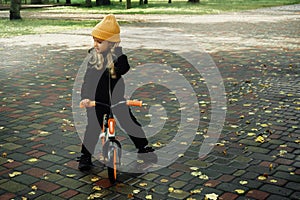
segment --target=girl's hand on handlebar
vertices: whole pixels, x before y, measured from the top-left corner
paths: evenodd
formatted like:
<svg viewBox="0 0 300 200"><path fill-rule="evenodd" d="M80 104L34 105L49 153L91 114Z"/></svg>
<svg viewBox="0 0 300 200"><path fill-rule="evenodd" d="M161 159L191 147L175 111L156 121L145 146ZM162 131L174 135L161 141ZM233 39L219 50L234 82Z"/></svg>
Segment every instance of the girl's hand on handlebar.
<svg viewBox="0 0 300 200"><path fill-rule="evenodd" d="M80 108L91 107L93 106L90 105L91 101L90 99L89 99L83 99L80 103Z"/></svg>

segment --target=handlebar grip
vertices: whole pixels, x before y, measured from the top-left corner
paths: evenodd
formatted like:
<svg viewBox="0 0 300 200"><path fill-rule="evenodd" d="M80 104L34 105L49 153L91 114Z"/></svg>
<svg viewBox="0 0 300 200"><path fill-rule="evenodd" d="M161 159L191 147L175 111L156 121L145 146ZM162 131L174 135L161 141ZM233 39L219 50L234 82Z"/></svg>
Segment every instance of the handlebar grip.
<svg viewBox="0 0 300 200"><path fill-rule="evenodd" d="M126 103L128 106L136 106L141 107L142 105L142 101L132 100L127 100Z"/></svg>

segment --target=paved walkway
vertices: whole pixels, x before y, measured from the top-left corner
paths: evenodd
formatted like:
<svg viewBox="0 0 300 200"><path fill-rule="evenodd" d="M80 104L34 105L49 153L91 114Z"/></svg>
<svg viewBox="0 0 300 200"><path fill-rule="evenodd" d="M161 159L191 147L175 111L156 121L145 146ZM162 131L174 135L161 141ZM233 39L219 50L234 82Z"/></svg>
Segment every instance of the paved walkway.
<svg viewBox="0 0 300 200"><path fill-rule="evenodd" d="M140 22L122 26L122 45L129 57L133 68L149 63L167 64L182 75L191 85L197 96L200 108L200 125L193 142L185 152L179 155L175 162L158 170L142 174L120 173L118 185L111 186L108 181L105 167L100 162L95 160L96 167L89 173L78 172L76 159L80 150L80 140L75 130L71 106L73 84L78 70L86 55L86 51L91 46L90 30L81 30L49 34L22 36L0 39L1 65L0 81L1 107L0 178L0 199L94 199L173 199L213 199L217 197L221 199L264 199L271 200L300 199L300 164L299 151L300 129L299 62L300 58L299 43L299 5L253 11L202 16L166 16L161 18L156 16L119 16L119 18L138 18ZM206 157L198 160L198 153L208 130L212 114L211 88L207 86L208 82L188 62L178 56L178 52L185 51L195 52L195 50L213 59L222 77L226 91L227 103L227 113L223 131L213 149ZM154 89L150 86L136 92L134 97L141 98L150 105L162 104L167 114L166 123L160 133L150 138L150 142L159 149L170 142L178 128L182 108L176 101L175 93L158 86ZM146 126L149 122L148 107L134 110L135 116ZM125 150L133 150L132 145L125 135L120 135ZM199 54L192 54L196 59Z"/></svg>

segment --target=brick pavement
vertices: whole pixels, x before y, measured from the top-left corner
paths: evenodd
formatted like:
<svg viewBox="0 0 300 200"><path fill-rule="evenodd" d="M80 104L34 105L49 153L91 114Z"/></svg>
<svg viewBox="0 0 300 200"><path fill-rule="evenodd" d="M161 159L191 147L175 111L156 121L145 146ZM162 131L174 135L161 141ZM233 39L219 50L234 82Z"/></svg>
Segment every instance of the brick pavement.
<svg viewBox="0 0 300 200"><path fill-rule="evenodd" d="M299 27L298 6L288 7L222 15L196 17L192 20L187 16L181 16L176 23L174 18L163 21L151 20L141 23L124 25L123 45L127 50L132 67L148 62L167 63L182 74L194 87L201 109L200 126L192 144L175 162L161 169L142 174L120 173L118 185L109 185L105 167L99 162L95 160L96 167L89 173L78 172L76 159L79 154L80 140L75 130L71 109L72 89L75 77L90 44L89 29L55 34L48 34L0 39L1 45L1 108L0 177L0 199L93 199L147 199L204 199L207 194L209 199L218 196L219 199L265 199L270 200L281 199L300 199L299 138L300 99L299 92ZM157 48L162 41L153 40L153 33L180 41L185 35L205 49L213 59L223 78L227 99L227 114L222 133L213 150L204 158L198 160L198 151L205 137L211 115L211 102L205 80L193 70L191 65L171 52ZM180 112L174 101L174 95L163 87L153 91L154 86L148 85L134 94L136 98L141 98L150 105L160 103L165 107L169 118L160 134L150 138L152 144L158 143L168 144L174 133L180 120ZM146 116L148 107L134 110L135 114L144 126L150 122ZM132 144L122 135L124 148L128 150L132 149ZM255 141L260 135L264 141Z"/></svg>

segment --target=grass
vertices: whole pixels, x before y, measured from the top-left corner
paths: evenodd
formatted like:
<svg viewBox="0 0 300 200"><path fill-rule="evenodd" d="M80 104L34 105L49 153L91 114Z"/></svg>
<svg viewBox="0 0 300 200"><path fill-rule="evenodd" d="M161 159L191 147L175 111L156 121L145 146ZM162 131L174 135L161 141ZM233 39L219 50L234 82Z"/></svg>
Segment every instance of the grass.
<svg viewBox="0 0 300 200"><path fill-rule="evenodd" d="M26 9L21 12L50 12L59 14L60 13L76 13L80 14L91 13L98 13L105 14L109 13L120 14L213 14L254 9L266 7L285 5L300 3L300 0L199 0L202 2L197 4L187 3L187 0L172 0L171 4L167 3L169 0L148 0L148 5L139 5L139 0L132 0L132 8L125 10L125 0L121 3L117 0L111 0L112 5L87 8L84 5L85 0L71 0L73 4L81 4L81 6L65 6L51 7L40 9ZM7 19L0 19L0 37L9 37L17 35L46 33L82 28L90 28L94 26L96 22L93 20L87 20L83 21L79 20L70 20L30 19L26 19L14 21L10 21Z"/></svg>
<svg viewBox="0 0 300 200"><path fill-rule="evenodd" d="M11 21L7 19L1 19L0 22L0 37L10 37L19 35L32 34L40 34L45 33L58 32L68 30L72 30L82 28L90 28L94 26L95 26L96 22L91 20L84 21L66 20L58 20L36 19L29 19L17 20Z"/></svg>
<svg viewBox="0 0 300 200"><path fill-rule="evenodd" d="M255 9L264 7L268 7L286 5L300 3L300 0L200 0L200 3L193 4L186 2L189 0L172 0L171 4L168 3L168 0L148 0L148 4L139 5L139 0L132 0L132 9L125 9L125 0L123 0L121 4L118 0L111 0L112 5L108 6L94 6L91 8L87 8L84 6L85 0L70 0L75 4L81 4L81 6L71 7L59 7L45 8L44 11L61 12L72 12L87 13L99 13L106 14L110 13L121 14L214 14L218 13L227 12L247 10Z"/></svg>

